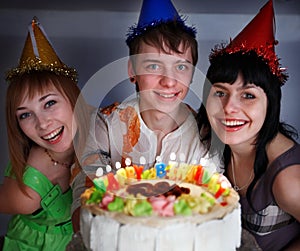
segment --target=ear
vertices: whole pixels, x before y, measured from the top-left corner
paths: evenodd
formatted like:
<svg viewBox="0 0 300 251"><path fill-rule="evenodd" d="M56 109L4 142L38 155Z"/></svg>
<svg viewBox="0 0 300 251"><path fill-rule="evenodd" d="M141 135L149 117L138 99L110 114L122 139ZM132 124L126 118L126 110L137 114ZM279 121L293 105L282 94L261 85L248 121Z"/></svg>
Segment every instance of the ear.
<svg viewBox="0 0 300 251"><path fill-rule="evenodd" d="M128 61L128 75L130 79L131 80L133 78L135 78L135 70L132 62L130 58ZM132 81L135 85L135 81L133 82L132 80L131 83Z"/></svg>

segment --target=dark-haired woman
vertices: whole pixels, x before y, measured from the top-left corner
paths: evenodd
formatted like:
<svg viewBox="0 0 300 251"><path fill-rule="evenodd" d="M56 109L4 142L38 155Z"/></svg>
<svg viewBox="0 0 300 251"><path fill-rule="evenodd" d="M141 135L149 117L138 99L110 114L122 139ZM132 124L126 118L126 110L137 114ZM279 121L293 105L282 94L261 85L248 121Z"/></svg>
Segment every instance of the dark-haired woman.
<svg viewBox="0 0 300 251"><path fill-rule="evenodd" d="M273 45L267 39L265 44L261 42L252 29L246 27L238 38L233 40L227 47L219 47L212 51L203 94L203 104L199 110L197 119L201 135L201 139L207 146L211 154L218 154L224 161L224 172L240 196L240 201L242 208L242 219L243 227L254 235L257 242L262 250L300 250L300 145L296 142L297 132L290 126L280 121L281 86L285 83L287 77L282 68L279 67L278 59L275 55ZM270 1L250 25L258 20L262 21L272 9L272 2ZM270 18L271 30L273 20Z"/></svg>

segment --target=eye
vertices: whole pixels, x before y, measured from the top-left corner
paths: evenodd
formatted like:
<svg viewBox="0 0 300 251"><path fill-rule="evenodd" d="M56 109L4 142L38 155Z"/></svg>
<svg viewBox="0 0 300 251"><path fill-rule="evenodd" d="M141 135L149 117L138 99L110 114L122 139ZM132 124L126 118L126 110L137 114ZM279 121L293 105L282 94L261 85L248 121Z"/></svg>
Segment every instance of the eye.
<svg viewBox="0 0 300 251"><path fill-rule="evenodd" d="M51 100L47 102L46 101L45 107L47 108L52 106L57 103L55 100Z"/></svg>
<svg viewBox="0 0 300 251"><path fill-rule="evenodd" d="M18 116L19 120L22 120L30 117L32 115L28 112L24 112L26 113L23 113L19 115Z"/></svg>
<svg viewBox="0 0 300 251"><path fill-rule="evenodd" d="M177 69L180 71L185 71L187 68L187 66L183 64L181 64L177 66Z"/></svg>
<svg viewBox="0 0 300 251"><path fill-rule="evenodd" d="M217 97L224 97L226 94L222 91L215 91L213 95Z"/></svg>
<svg viewBox="0 0 300 251"><path fill-rule="evenodd" d="M146 68L147 72L154 73L159 73L163 70L162 65L156 63L152 63L146 66Z"/></svg>
<svg viewBox="0 0 300 251"><path fill-rule="evenodd" d="M241 96L243 96L243 98L248 99L255 99L256 98L253 94L249 93L245 93Z"/></svg>
<svg viewBox="0 0 300 251"><path fill-rule="evenodd" d="M146 68L151 71L158 71L160 68L161 67L157 64L149 64L151 65L147 65Z"/></svg>

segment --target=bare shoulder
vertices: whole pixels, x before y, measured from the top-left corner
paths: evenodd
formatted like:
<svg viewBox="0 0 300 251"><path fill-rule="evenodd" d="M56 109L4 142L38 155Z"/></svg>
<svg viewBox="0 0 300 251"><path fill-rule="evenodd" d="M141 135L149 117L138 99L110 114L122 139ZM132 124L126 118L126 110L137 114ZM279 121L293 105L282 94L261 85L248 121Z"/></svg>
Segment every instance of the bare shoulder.
<svg viewBox="0 0 300 251"><path fill-rule="evenodd" d="M275 178L272 189L275 199L279 207L296 218L300 223L300 164L297 164L289 166L280 172ZM279 133L275 138L270 144L268 148L268 155L270 162L271 162L290 149L294 146L294 142L283 135Z"/></svg>
<svg viewBox="0 0 300 251"><path fill-rule="evenodd" d="M268 146L267 148L267 152L270 163L271 162L278 158L281 155L287 151L294 146L295 143L290 139L280 133L277 134L277 135L271 142Z"/></svg>
<svg viewBox="0 0 300 251"><path fill-rule="evenodd" d="M0 200L5 203L1 203L0 208L0 213L15 214L27 214L31 213L40 208L40 201L41 199L38 193L37 193L29 187L25 186L25 190L28 195L23 193L18 185L16 180L5 176L3 184L0 187Z"/></svg>
<svg viewBox="0 0 300 251"><path fill-rule="evenodd" d="M46 162L44 161L48 158L50 158L46 154L44 149L40 147L35 146L31 148L30 151L27 161L27 164L42 172L43 172L43 170L47 169L47 166L45 164Z"/></svg>
<svg viewBox="0 0 300 251"><path fill-rule="evenodd" d="M300 164L296 164L298 165L293 165L288 167L280 172L276 177L273 184L272 190L276 201L281 208L285 211L292 215L300 222Z"/></svg>

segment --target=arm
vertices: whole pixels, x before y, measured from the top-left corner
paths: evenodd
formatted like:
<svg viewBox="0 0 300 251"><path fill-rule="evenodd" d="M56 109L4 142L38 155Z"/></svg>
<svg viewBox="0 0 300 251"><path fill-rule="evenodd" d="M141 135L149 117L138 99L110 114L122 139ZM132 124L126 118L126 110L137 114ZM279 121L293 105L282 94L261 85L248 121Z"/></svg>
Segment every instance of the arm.
<svg viewBox="0 0 300 251"><path fill-rule="evenodd" d="M92 186L92 180L95 175L96 171L99 166L106 166L106 164L110 164L110 160L105 153L109 151L108 130L105 122L103 118L100 114L93 113L91 119L91 126L84 151L82 155L78 157L82 166L83 167L79 167L74 164L71 169L71 186L73 191L72 216L72 221L75 234L80 230L80 212L81 202L80 198L81 194L85 191L85 189Z"/></svg>
<svg viewBox="0 0 300 251"><path fill-rule="evenodd" d="M75 233L79 232L80 228L80 207L79 207L75 209L72 215L72 222L74 233Z"/></svg>
<svg viewBox="0 0 300 251"><path fill-rule="evenodd" d="M286 212L293 216L296 220L300 222L300 165L294 165L285 169L278 174L275 179L273 185L273 193L278 206Z"/></svg>
<svg viewBox="0 0 300 251"><path fill-rule="evenodd" d="M0 201L3 203L0 203L0 212L8 214L29 214L35 211L40 208L40 203L41 199L38 193L25 185L25 192L29 195L27 195L22 192L15 179L7 177L4 177L4 183L0 187Z"/></svg>
<svg viewBox="0 0 300 251"><path fill-rule="evenodd" d="M80 210L81 202L80 197L82 192L83 193L86 188L90 186L86 181L88 178L84 171L79 167L75 167L73 166L71 170L72 175L71 182L70 187L71 185L73 196L73 200L71 210L73 228L75 233L79 231L80 229Z"/></svg>
<svg viewBox="0 0 300 251"><path fill-rule="evenodd" d="M296 237L298 238L295 238L294 242L293 240L286 248L285 247L283 251L299 251L300 249L300 236Z"/></svg>
<svg viewBox="0 0 300 251"><path fill-rule="evenodd" d="M300 165L293 165L280 172L276 177L273 184L273 193L276 201L279 207L291 215L300 223ZM283 250L287 251L293 251L300 250L300 236L293 241Z"/></svg>

